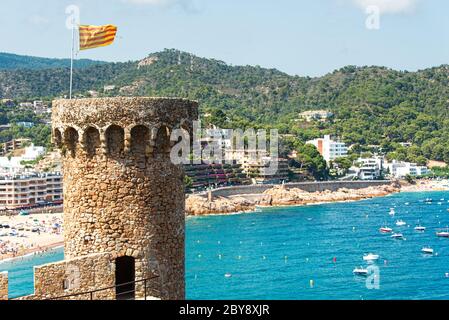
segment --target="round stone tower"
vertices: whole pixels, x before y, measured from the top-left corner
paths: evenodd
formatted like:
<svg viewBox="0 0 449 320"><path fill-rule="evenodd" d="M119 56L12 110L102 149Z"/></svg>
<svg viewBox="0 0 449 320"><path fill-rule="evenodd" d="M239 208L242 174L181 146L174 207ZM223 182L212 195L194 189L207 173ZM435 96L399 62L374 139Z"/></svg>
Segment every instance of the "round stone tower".
<svg viewBox="0 0 449 320"><path fill-rule="evenodd" d="M97 253L110 253L115 262L116 284L154 277L146 286L158 293L162 299L185 299L184 243L185 235L185 199L182 167L170 162L170 150L174 143L169 140L173 129L185 129L192 135L192 122L198 118L198 103L187 100L164 98L120 98L60 100L53 101L53 142L61 150L63 162L65 258L70 259Z"/></svg>

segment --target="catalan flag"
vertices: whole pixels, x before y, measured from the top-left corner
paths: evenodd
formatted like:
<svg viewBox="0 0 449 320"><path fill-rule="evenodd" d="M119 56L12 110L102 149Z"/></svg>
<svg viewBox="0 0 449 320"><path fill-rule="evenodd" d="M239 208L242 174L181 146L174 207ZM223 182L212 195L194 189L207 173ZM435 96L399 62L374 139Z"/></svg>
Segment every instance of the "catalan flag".
<svg viewBox="0 0 449 320"><path fill-rule="evenodd" d="M80 25L79 30L80 50L86 50L109 45L113 43L117 32L117 27L113 25L94 26L92 25Z"/></svg>

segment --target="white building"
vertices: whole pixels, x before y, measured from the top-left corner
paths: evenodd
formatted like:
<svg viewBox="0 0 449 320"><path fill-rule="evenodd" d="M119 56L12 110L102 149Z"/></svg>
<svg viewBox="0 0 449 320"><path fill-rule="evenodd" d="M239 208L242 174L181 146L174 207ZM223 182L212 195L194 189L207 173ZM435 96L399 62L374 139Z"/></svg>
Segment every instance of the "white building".
<svg viewBox="0 0 449 320"><path fill-rule="evenodd" d="M318 150L319 152L327 162L332 161L338 158L347 156L348 152L348 149L345 143L339 141L335 141L331 139L330 135L325 135L324 138L314 139L316 140L307 141L306 143L314 145Z"/></svg>
<svg viewBox="0 0 449 320"><path fill-rule="evenodd" d="M420 176L428 174L430 172L428 168L425 166L418 166L417 164L413 163L398 161L394 160L386 166L389 168L390 175L398 179L403 178L408 175L415 176Z"/></svg>
<svg viewBox="0 0 449 320"><path fill-rule="evenodd" d="M21 156L11 157L0 157L0 170L4 172L15 173L23 170L25 166L21 163L24 161L34 161L39 157L45 154L46 151L44 147L36 146L32 145L25 148L24 152Z"/></svg>
<svg viewBox="0 0 449 320"><path fill-rule="evenodd" d="M320 121L324 122L325 121L333 116L333 113L330 112L326 110L309 110L311 111L306 111L299 114L300 118L306 120L307 122L316 121Z"/></svg>
<svg viewBox="0 0 449 320"><path fill-rule="evenodd" d="M374 157L372 158L360 158L355 162L359 165L356 168L357 175L360 180L374 180L379 179L382 175L384 167L384 161L383 157Z"/></svg>
<svg viewBox="0 0 449 320"><path fill-rule="evenodd" d="M24 173L20 174L0 174L0 209L14 209L25 208L49 202L53 202L62 201L63 190L62 183L62 175L59 173Z"/></svg>

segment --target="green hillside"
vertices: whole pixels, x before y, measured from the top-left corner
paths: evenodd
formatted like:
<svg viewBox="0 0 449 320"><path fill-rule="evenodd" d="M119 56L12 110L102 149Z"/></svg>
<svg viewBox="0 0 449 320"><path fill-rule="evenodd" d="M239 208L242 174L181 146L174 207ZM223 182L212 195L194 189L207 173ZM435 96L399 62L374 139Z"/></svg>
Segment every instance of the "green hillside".
<svg viewBox="0 0 449 320"><path fill-rule="evenodd" d="M337 135L350 144L358 144L354 150L376 150L365 146L378 145L392 157L399 159L424 162L424 158L449 161L449 67L446 65L416 72L402 72L380 67L346 67L318 78L292 76L274 69L267 69L256 66L232 66L220 61L196 57L176 50L167 50L151 55L141 62L109 63L75 70L75 93L86 96L88 90L96 90L102 95L137 95L176 96L199 100L203 115L210 114L205 120L224 127L253 127L278 128L283 133L295 134L300 142L328 133ZM53 97L64 95L67 91L68 73L66 69L0 71L0 96L4 98ZM306 123L296 120L300 112L311 109L328 109L336 115L330 123ZM115 89L106 93L102 90L105 85L116 85ZM408 148L400 147L399 142L410 142L414 145Z"/></svg>
<svg viewBox="0 0 449 320"><path fill-rule="evenodd" d="M0 70L9 70L26 69L37 70L44 69L53 68L70 67L70 59L56 59L35 57L18 55L9 53L0 53ZM80 60L75 60L74 64L75 68L83 68L99 64L103 64L104 62L90 60L86 59Z"/></svg>

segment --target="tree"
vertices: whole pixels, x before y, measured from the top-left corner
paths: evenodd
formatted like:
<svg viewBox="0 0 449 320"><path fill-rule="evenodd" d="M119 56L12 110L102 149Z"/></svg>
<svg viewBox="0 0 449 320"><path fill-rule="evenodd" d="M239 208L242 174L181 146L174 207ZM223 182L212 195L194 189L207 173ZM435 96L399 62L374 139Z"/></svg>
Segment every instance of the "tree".
<svg viewBox="0 0 449 320"><path fill-rule="evenodd" d="M408 174L404 177L405 181L406 181L411 184L414 184L415 182L415 178L409 174Z"/></svg>
<svg viewBox="0 0 449 320"><path fill-rule="evenodd" d="M297 149L298 154L296 160L300 165L300 169L305 168L317 179L322 179L328 177L328 173L327 166L326 162L314 145L309 144L305 144L301 146Z"/></svg>

